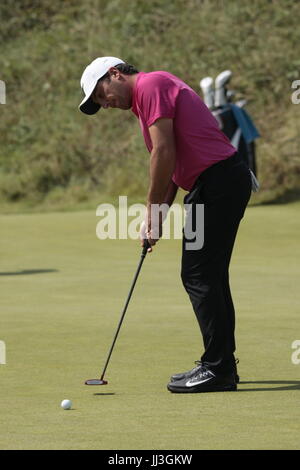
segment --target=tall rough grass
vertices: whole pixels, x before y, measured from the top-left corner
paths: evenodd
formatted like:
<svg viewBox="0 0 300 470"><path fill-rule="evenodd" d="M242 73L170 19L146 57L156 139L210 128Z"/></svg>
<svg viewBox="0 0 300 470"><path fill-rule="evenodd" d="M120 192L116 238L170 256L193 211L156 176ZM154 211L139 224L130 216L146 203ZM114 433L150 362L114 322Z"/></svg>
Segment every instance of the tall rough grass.
<svg viewBox="0 0 300 470"><path fill-rule="evenodd" d="M199 81L204 75L216 76L220 71L228 68L233 71L232 87L249 100L248 108L262 136L258 143L258 168L263 194L281 194L288 190L299 189L300 158L299 153L299 117L300 107L291 103L291 82L300 78L300 59L296 45L300 43L299 6L298 1L286 0L219 1L215 0L153 0L149 2L137 0L88 0L84 2L51 0L36 2L25 0L8 0L0 5L1 30L0 79L5 81L7 89L6 105L0 105L0 196L3 201L29 200L38 203L50 197L63 197L67 192L76 200L88 199L90 194L97 192L108 195L125 194L140 197L147 189L148 157L136 119L131 113L118 110L102 111L92 118L83 115L76 109L82 97L79 80L84 67L98 55L115 55L137 66L140 70L147 71L163 69L178 75L187 82L200 94Z"/></svg>

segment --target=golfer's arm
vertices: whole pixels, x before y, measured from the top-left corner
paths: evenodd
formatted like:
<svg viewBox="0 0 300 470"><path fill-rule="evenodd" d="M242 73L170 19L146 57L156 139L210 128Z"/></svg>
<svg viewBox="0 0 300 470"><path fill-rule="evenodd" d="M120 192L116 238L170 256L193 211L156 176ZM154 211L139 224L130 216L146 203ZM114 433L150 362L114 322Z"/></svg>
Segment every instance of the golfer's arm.
<svg viewBox="0 0 300 470"><path fill-rule="evenodd" d="M178 190L178 186L171 180L171 181L167 190L164 201L163 202L167 204L170 207L173 203L175 199Z"/></svg>
<svg viewBox="0 0 300 470"><path fill-rule="evenodd" d="M176 195L177 187L172 180L172 175L174 171L176 162L176 150L173 129L173 119L158 119L153 125L149 127L150 136L152 141L153 148L151 153L150 162L150 182L147 199L147 207L149 208L151 204L158 204L167 203L171 205Z"/></svg>

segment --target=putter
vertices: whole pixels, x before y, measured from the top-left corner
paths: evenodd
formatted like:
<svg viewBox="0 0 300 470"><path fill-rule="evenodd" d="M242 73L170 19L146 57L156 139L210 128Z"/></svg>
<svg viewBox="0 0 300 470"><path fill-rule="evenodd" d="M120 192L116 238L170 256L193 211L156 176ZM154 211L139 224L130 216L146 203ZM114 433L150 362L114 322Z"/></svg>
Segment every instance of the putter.
<svg viewBox="0 0 300 470"><path fill-rule="evenodd" d="M109 353L100 379L90 379L85 381L85 385L107 385L108 381L104 380L104 376L115 344L122 324L132 294L138 277L140 271L144 260L146 256L148 248L150 248L150 245L147 239L145 239L143 247L140 261L133 281L120 319Z"/></svg>

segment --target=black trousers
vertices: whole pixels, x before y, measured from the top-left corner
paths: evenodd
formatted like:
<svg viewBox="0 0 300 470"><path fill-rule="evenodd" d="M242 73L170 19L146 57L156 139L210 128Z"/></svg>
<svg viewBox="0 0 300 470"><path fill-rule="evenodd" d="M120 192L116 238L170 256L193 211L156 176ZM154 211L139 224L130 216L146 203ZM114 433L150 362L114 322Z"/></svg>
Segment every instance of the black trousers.
<svg viewBox="0 0 300 470"><path fill-rule="evenodd" d="M229 284L229 265L238 228L251 194L251 176L249 170L243 161L236 154L231 157L210 167L201 174L190 193L185 196L184 202L189 208L183 233L182 265L181 276L183 284L189 296L201 330L205 350L200 360L213 371L221 374L231 372L234 366L235 336L235 311ZM197 230L204 230L204 243L202 248L191 249L191 240L187 238L187 227L191 228L191 222L193 228ZM196 204L204 204L204 227L196 219Z"/></svg>

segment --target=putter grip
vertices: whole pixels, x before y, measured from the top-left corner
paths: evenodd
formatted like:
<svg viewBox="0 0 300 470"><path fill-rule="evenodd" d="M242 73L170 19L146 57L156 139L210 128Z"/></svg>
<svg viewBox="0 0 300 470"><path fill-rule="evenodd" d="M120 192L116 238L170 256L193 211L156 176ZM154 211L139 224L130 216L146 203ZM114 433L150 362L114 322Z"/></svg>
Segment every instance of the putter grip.
<svg viewBox="0 0 300 470"><path fill-rule="evenodd" d="M148 240L146 239L144 239L143 248L142 255L144 255L145 256L147 252L148 248L152 247L151 246Z"/></svg>

